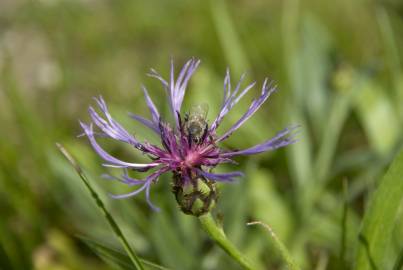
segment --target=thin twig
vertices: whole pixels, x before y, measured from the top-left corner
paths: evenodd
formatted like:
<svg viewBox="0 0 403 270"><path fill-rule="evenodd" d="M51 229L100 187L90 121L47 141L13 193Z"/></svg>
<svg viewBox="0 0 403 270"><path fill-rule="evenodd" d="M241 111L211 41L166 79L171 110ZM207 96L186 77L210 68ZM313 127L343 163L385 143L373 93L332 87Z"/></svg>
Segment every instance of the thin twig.
<svg viewBox="0 0 403 270"><path fill-rule="evenodd" d="M248 226L255 225L260 225L264 227L269 232L271 237L274 241L273 240L276 249L278 250L281 256L286 263L289 269L292 270L298 270L300 269L294 261L285 245L284 245L274 232L273 230L269 225L264 223L260 221L255 221L247 223Z"/></svg>

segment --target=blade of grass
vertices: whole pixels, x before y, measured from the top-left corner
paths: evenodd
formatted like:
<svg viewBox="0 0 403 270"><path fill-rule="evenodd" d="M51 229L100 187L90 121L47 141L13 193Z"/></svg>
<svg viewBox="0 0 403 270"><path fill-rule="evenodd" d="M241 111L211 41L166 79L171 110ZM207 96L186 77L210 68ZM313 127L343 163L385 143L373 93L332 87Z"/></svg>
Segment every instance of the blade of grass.
<svg viewBox="0 0 403 270"><path fill-rule="evenodd" d="M12 266L12 261L10 260L6 251L3 247L1 241L0 243L0 261L3 267L5 267L5 269L13 269Z"/></svg>
<svg viewBox="0 0 403 270"><path fill-rule="evenodd" d="M367 75L362 75L362 83L358 92L354 100L354 108L361 123L371 146L380 157L385 157L394 150L396 145L400 138L399 121L396 111L397 108L394 105L388 94L380 83Z"/></svg>
<svg viewBox="0 0 403 270"><path fill-rule="evenodd" d="M317 173L317 178L320 183L324 182L328 179L328 175L335 155L338 143L342 130L350 112L350 107L353 96L354 98L355 91L350 91L348 92L338 93L334 97L334 102L331 107L324 129L323 140L320 146L316 161L315 162L315 170ZM319 186L318 183L314 183L314 185Z"/></svg>
<svg viewBox="0 0 403 270"><path fill-rule="evenodd" d="M139 270L144 270L144 269L139 259L132 248L130 246L126 238L122 232L118 225L114 219L110 214L106 208L102 201L90 184L86 176L79 165L69 152L60 144L56 142L56 145L60 151L65 157L68 161L73 167L82 180L85 186L93 198L97 206L101 211L104 215L108 223L119 240L123 246L135 268Z"/></svg>
<svg viewBox="0 0 403 270"><path fill-rule="evenodd" d="M234 23L229 13L229 10L226 4L225 0L215 0L210 2L212 17L223 52L234 71L235 76L240 76L244 70L247 70L250 66L245 51L242 47L242 43L234 25Z"/></svg>
<svg viewBox="0 0 403 270"><path fill-rule="evenodd" d="M343 266L343 270L347 268L346 257L345 259L346 249L347 231L347 227L348 199L348 183L347 179L344 179L342 183L343 185L343 209L342 214L341 225L340 254L340 265Z"/></svg>
<svg viewBox="0 0 403 270"><path fill-rule="evenodd" d="M373 254L371 252L369 245L369 243L365 236L361 234L358 235L360 236L358 236L360 244L364 247L365 251L365 255L369 265L368 269L374 270L378 270L378 267L377 267L375 262L373 258Z"/></svg>
<svg viewBox="0 0 403 270"><path fill-rule="evenodd" d="M384 50L383 48L384 53L385 63L388 69L395 93L395 98L394 103L398 111L401 118L403 117L403 109L401 105L403 100L403 90L402 69L402 65L400 59L397 37L392 24L390 16L387 10L383 7L379 6L376 11L376 19L379 27L381 40L383 44Z"/></svg>
<svg viewBox="0 0 403 270"><path fill-rule="evenodd" d="M150 226L149 239L154 244L155 252L159 254L159 258L162 264L170 267L173 269L196 269L197 264L193 258L198 255L198 249L193 250L187 245L183 244L187 239L181 237L181 231L177 230L178 226L173 219L168 216L166 212L164 212L154 216L149 220Z"/></svg>
<svg viewBox="0 0 403 270"><path fill-rule="evenodd" d="M269 225L259 221L255 221L247 223L248 226L255 225L260 225L264 227L269 232L272 239L275 247L278 251L284 261L287 265L290 270L298 270L300 269L294 261L287 248L286 247L277 236Z"/></svg>
<svg viewBox="0 0 403 270"><path fill-rule="evenodd" d="M124 269L135 269L132 264L129 257L125 254L118 250L114 248L109 247L104 244L84 236L77 236L81 240L93 250L97 254L106 261L111 262L114 264L118 265ZM141 261L145 267L146 266L151 269L168 270L170 269L141 258L140 257L140 262Z"/></svg>
<svg viewBox="0 0 403 270"><path fill-rule="evenodd" d="M388 254L391 242L392 231L394 227L397 213L403 198L403 183L402 179L403 173L403 151L400 151L385 175L380 182L378 187L373 196L363 220L360 236L361 244L358 246L355 270L365 270L370 269L376 266L380 269L387 269L388 262L392 259Z"/></svg>
<svg viewBox="0 0 403 270"><path fill-rule="evenodd" d="M390 17L386 9L382 7L378 7L375 18L376 18L379 27L381 39L383 43L386 63L393 80L397 82L400 75L402 69L400 61L399 48L398 50L395 34L392 25Z"/></svg>
<svg viewBox="0 0 403 270"><path fill-rule="evenodd" d="M396 260L395 264L393 268L393 270L399 270L403 269L403 248L402 248L399 253L399 255L397 259Z"/></svg>

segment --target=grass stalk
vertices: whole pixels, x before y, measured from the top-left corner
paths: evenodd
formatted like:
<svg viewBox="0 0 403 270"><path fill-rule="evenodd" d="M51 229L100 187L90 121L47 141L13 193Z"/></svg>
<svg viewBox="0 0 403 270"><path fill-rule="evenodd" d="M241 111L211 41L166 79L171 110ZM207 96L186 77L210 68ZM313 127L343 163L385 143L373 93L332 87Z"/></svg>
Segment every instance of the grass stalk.
<svg viewBox="0 0 403 270"><path fill-rule="evenodd" d="M77 173L83 182L85 186L94 200L97 206L101 211L104 215L108 223L117 237L121 243L124 249L128 255L135 268L139 270L144 270L139 258L137 256L134 251L130 246L129 243L115 220L106 208L104 204L96 192L92 187L83 171L77 162L67 150L60 144L56 142L56 145L60 151L74 168Z"/></svg>

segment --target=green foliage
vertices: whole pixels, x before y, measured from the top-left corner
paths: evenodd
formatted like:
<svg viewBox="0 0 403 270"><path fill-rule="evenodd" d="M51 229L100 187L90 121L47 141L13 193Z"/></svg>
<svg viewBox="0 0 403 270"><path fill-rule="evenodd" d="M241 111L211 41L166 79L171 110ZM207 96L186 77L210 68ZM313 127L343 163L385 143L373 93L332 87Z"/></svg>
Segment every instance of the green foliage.
<svg viewBox="0 0 403 270"><path fill-rule="evenodd" d="M276 81L279 89L253 118L224 145L229 148L244 148L261 142L286 125L301 124L298 143L286 149L237 160L246 177L233 184L220 185L216 213L220 216L227 236L258 269L283 269L286 265L262 230L246 228L246 222L257 220L270 224L296 263L303 269L371 269L371 264L381 270L401 267L403 250L403 210L398 194L402 182L392 176L398 165L393 165L385 177L381 177L402 145L403 109L402 34L402 4L398 1L316 1L312 0L256 1L174 1L13 0L0 3L0 269L104 269L126 268L131 259L117 248L120 243L101 214L94 210L93 199L78 179L71 167L55 149L55 142L62 142L84 166L92 187L132 247L141 257L173 269L239 269L239 265L208 239L195 218L183 215L177 208L169 176L162 177L152 189L152 199L163 210L156 214L148 208L143 195L126 200L112 200L106 194L129 192L128 186L102 180L99 176L106 170L81 133L77 120L88 121L87 109L95 95L103 95L115 117L138 137L158 144L160 139L127 117L127 111L149 116L139 84L144 83L164 116L170 115L163 89L145 75L151 66L167 77L171 55L178 66L191 56L201 58L203 64L192 79L183 108L187 110L195 103L205 102L210 106L208 117L210 124L221 104L223 79L227 66L232 70L234 85L242 72L247 71L246 81L257 80L257 85L224 120L219 132L224 131L241 116L257 93L265 75ZM118 157L130 161L144 161L146 157L121 144L100 139L100 143ZM139 259L146 269L161 269ZM343 190L342 179L348 181L348 189ZM107 264L98 257L115 262ZM216 171L231 169L223 166Z"/></svg>
<svg viewBox="0 0 403 270"><path fill-rule="evenodd" d="M97 206L105 217L113 232L122 244L129 257L131 262L136 270L142 270L144 269L139 259L131 247L125 236L122 232L120 228L112 216L106 208L104 204L97 193L92 187L82 169L77 162L63 146L58 143L56 145L60 151L65 157L72 166L79 176L84 184L85 188L89 191L90 194Z"/></svg>
<svg viewBox="0 0 403 270"><path fill-rule="evenodd" d="M213 218L210 213L202 215L198 218L203 228L210 237L227 253L235 260L245 269L250 270L255 269L247 258L229 241L221 225L216 222Z"/></svg>
<svg viewBox="0 0 403 270"><path fill-rule="evenodd" d="M394 261L400 260L392 253L391 242L393 234L393 230L396 225L396 219L399 207L403 204L403 183L402 179L403 173L403 151L401 151L394 160L390 168L380 182L375 193L373 195L365 215L360 233L361 244L359 245L357 253L356 265L355 269L359 270L370 269L391 269Z"/></svg>
<svg viewBox="0 0 403 270"><path fill-rule="evenodd" d="M82 241L86 243L92 250L104 260L108 263L114 266L118 266L122 269L130 269L134 270L136 269L128 255L118 250L106 245L85 237L79 237ZM150 269L169 270L168 268L161 266L143 259L140 259L141 263L147 268L145 269Z"/></svg>

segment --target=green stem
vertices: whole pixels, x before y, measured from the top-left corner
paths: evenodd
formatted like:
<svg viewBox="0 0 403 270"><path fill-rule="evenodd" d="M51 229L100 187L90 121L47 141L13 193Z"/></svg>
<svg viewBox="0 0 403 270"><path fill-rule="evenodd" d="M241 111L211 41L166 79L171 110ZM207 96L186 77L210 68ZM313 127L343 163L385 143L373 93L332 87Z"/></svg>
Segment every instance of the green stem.
<svg viewBox="0 0 403 270"><path fill-rule="evenodd" d="M130 246L126 238L120 229L120 228L114 219L110 214L106 208L102 201L90 184L86 176L79 165L76 161L66 149L60 144L56 142L56 145L65 157L74 168L80 177L96 203L98 207L104 215L107 221L115 234L118 238L125 250L134 266L138 270L144 270L142 264L132 248Z"/></svg>
<svg viewBox="0 0 403 270"><path fill-rule="evenodd" d="M209 212L208 214L203 215L198 218L203 228L216 243L229 255L234 259L245 269L251 270L256 268L251 266L251 265L248 259L235 247L233 243L229 241L224 232L222 228L217 224Z"/></svg>

